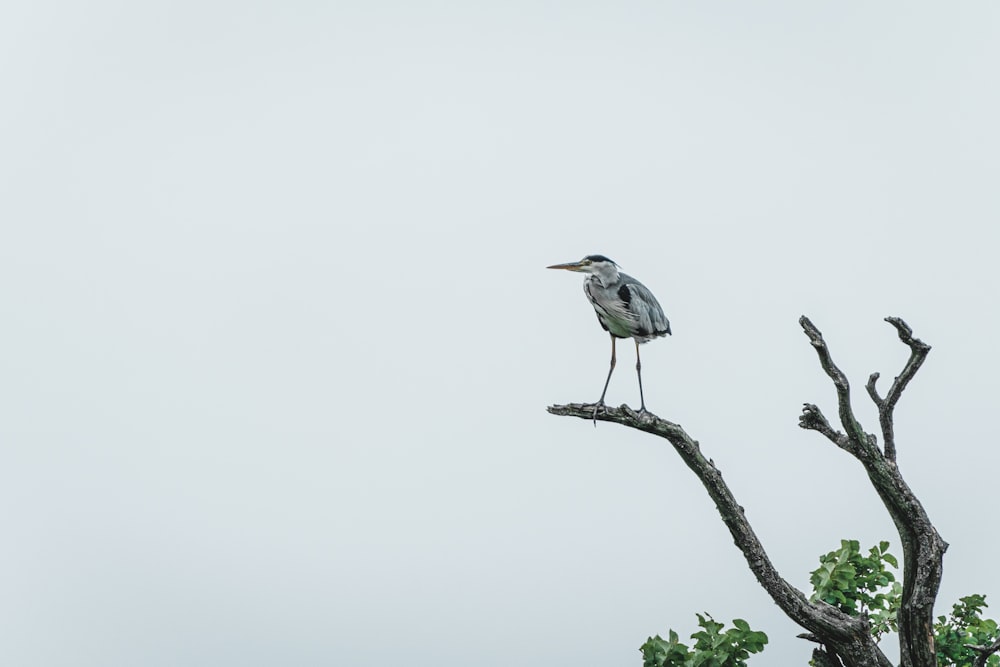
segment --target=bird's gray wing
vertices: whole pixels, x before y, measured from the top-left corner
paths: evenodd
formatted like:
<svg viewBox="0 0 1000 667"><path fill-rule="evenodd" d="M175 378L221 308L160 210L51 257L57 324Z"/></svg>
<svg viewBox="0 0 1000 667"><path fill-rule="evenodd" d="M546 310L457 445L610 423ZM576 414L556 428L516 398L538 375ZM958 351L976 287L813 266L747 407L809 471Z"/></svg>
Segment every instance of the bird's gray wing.
<svg viewBox="0 0 1000 667"><path fill-rule="evenodd" d="M671 333L669 322L657 300L650 290L638 281L630 277L624 277L622 290L627 290L630 297L627 301L628 308L636 319L636 332L641 336L662 336ZM626 301L622 293L622 302Z"/></svg>

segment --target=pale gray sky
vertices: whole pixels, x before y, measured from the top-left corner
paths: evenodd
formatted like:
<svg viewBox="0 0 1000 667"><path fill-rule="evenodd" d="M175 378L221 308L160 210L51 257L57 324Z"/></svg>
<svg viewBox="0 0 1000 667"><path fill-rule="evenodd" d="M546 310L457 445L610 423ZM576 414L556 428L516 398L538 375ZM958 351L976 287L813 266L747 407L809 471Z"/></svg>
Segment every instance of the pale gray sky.
<svg viewBox="0 0 1000 667"><path fill-rule="evenodd" d="M872 370L891 380L908 353L881 317L902 315L934 350L897 409L900 465L949 543L941 612L962 594L985 592L1000 614L995 558L997 355L1000 10L995 3L811 3L109 2L17 3L0 10L0 304L2 308L0 470L2 664L52 667L272 665L640 665L638 647L650 634L695 630L695 612L748 619L772 638L758 665L805 665L810 648L755 583L703 490L665 442L617 427L548 416L547 403L596 400L606 371L608 345L575 276L544 271L545 265L606 253L659 295L675 335L643 347L648 407L687 428L723 471L783 575L805 588L819 556L846 538L899 540L858 465L819 436L796 428L801 402L817 402L833 416L833 392L795 320L812 316L855 385L858 413L877 427L862 384ZM638 404L630 348L624 346L608 402Z"/></svg>

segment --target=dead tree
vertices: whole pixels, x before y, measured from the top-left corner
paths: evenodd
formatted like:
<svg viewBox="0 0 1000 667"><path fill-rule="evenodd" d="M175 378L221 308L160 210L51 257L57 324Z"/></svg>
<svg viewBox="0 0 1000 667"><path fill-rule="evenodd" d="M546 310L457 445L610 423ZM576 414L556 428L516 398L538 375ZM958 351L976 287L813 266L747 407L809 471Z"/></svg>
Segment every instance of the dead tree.
<svg viewBox="0 0 1000 667"><path fill-rule="evenodd" d="M832 380L837 393L840 430L834 428L816 405L806 403L798 422L801 428L817 431L859 461L896 526L902 546L903 562L902 600L897 619L902 667L934 667L936 663L933 628L933 608L941 580L943 555L947 547L897 467L892 413L903 391L924 361L931 347L913 336L911 328L900 318L886 318L912 353L884 397L876 390L879 373L871 374L865 388L877 407L883 444L880 448L876 435L865 432L852 410L849 380L834 362L820 331L804 316L798 321L817 353L822 368ZM814 664L850 667L892 667L872 636L866 616L851 616L821 601L812 601L778 573L715 464L701 453L699 443L690 437L681 426L646 412L636 412L624 405L618 408L600 408L595 418L644 431L667 439L703 484L757 580L786 615L808 632L802 636L820 644L813 656ZM547 409L551 414L593 419L595 404L552 405Z"/></svg>

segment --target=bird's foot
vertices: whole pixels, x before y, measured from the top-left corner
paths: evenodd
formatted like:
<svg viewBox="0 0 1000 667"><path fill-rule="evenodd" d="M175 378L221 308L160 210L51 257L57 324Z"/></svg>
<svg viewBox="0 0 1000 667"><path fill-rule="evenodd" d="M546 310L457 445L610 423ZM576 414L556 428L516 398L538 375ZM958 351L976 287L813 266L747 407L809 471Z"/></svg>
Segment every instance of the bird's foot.
<svg viewBox="0 0 1000 667"><path fill-rule="evenodd" d="M599 408L605 407L605 404L603 398L594 404L593 417L593 424L596 429L596 419Z"/></svg>

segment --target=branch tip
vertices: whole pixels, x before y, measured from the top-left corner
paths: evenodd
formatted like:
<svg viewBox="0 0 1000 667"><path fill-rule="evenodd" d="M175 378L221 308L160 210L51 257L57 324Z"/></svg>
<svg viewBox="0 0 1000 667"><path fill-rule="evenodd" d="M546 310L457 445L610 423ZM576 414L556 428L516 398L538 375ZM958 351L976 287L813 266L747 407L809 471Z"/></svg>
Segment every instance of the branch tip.
<svg viewBox="0 0 1000 667"><path fill-rule="evenodd" d="M930 346L918 339L913 337L912 333L912 329L902 318L889 316L883 319L892 325L896 330L901 341L915 350L930 351Z"/></svg>
<svg viewBox="0 0 1000 667"><path fill-rule="evenodd" d="M800 325L808 337L812 340L815 345L818 340L822 344L822 334L809 318L803 315L799 320Z"/></svg>
<svg viewBox="0 0 1000 667"><path fill-rule="evenodd" d="M874 372L869 377L866 387L867 392L877 406L881 406L883 402L883 398L878 393L876 387L876 382L880 377L880 373Z"/></svg>

